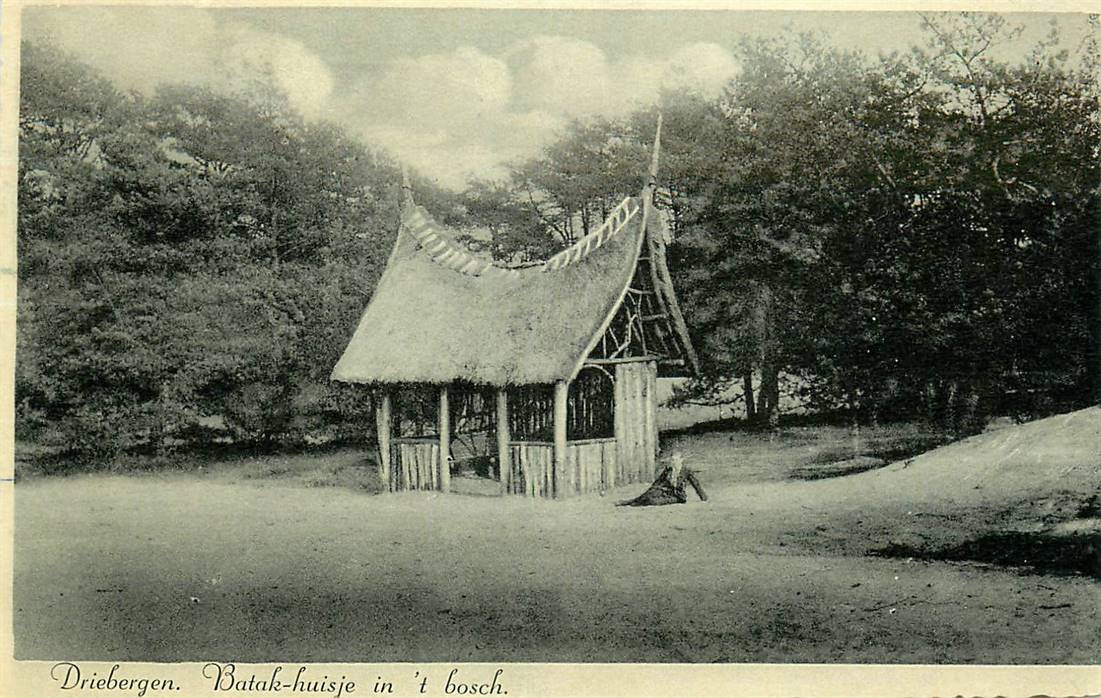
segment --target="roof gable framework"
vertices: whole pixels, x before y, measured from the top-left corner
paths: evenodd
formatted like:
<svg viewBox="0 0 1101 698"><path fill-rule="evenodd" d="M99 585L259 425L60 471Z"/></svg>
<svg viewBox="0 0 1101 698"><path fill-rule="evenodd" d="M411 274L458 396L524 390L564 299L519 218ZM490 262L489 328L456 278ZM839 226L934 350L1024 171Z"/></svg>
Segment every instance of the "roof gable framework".
<svg viewBox="0 0 1101 698"><path fill-rule="evenodd" d="M635 270L621 302L602 336L585 361L585 365L599 365L633 359L649 358L657 361L660 376L690 376L697 368L696 357L683 322L664 260L665 254L661 219L656 216L649 221L645 244L636 262Z"/></svg>

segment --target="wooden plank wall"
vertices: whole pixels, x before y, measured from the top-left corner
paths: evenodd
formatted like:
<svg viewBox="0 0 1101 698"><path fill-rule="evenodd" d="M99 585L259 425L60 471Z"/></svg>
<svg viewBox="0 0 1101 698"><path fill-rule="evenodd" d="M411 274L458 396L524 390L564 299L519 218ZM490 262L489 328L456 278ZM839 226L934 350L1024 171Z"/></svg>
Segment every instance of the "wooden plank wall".
<svg viewBox="0 0 1101 698"><path fill-rule="evenodd" d="M417 490L436 490L440 488L439 475L439 457L440 451L439 440L431 437L418 439L406 438L393 439L392 457L390 471L392 491Z"/></svg>
<svg viewBox="0 0 1101 698"><path fill-rule="evenodd" d="M658 443L656 417L656 361L636 361L616 364L615 399L615 431L618 448L619 466L617 485L635 482L650 482L655 476Z"/></svg>
<svg viewBox="0 0 1101 698"><path fill-rule="evenodd" d="M569 480L567 495L604 491L614 486L618 467L617 446L614 439L591 439L570 442L567 447L568 460L567 473Z"/></svg>
<svg viewBox="0 0 1101 698"><path fill-rule="evenodd" d="M560 487L556 490L554 486L554 444L549 442L511 442L509 446L511 457L511 472L508 482L507 493L534 497L561 498L605 490L613 486L619 478L618 470L617 445L615 439L590 439L567 442L560 479Z"/></svg>
<svg viewBox="0 0 1101 698"><path fill-rule="evenodd" d="M530 496L552 497L553 463L554 448L552 443L544 442L511 442L509 446L511 454L512 472L510 479L510 491L515 494Z"/></svg>

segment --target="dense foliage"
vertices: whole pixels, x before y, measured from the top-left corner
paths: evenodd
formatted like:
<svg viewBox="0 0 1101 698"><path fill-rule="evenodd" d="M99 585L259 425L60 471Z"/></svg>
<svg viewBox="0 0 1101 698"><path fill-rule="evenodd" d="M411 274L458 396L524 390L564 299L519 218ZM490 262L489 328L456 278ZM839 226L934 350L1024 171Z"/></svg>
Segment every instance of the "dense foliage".
<svg viewBox="0 0 1101 698"><path fill-rule="evenodd" d="M663 96L662 196L674 220L673 272L705 371L676 394L680 402L744 401L751 419L774 424L786 378L816 408L864 419L925 416L956 433L974 431L991 411L1038 412L1087 404L1100 393L1101 126L1097 46L1086 42L1074 56L1055 51L1051 40L1018 65L994 60L991 50L1016 31L997 16L965 15L928 21L929 50L878 58L830 49L808 35L749 41L740 46L741 73L718 100L674 92ZM373 288L392 243L399 199L396 166L330 125L305 121L264 81L233 97L194 87L166 86L150 97L121 93L94 72L48 47L25 44L22 63L18 221L19 271L17 425L21 435L80 454L96 456L224 437L246 443L295 443L317 434L367 436L370 407L366 392L326 380ZM585 120L530 162L516 164L508 181L475 183L459 197L425 187L418 199L475 231L467 241L501 260L524 262L544 257L593 229L622 196L640 189L656 121L656 107L623 118Z"/></svg>
<svg viewBox="0 0 1101 698"><path fill-rule="evenodd" d="M678 234L674 273L706 372L677 395L681 401L746 401L748 416L766 424L776 420L785 375L804 400L820 410L843 410L854 419L927 417L956 434L976 430L991 411L1031 414L1088 403L1101 388L1098 345L1101 115L1098 104L1096 46L1087 43L1075 57L1054 50L1053 36L1018 65L993 60L990 52L1018 32L997 15L966 15L928 20L929 49L871 60L860 53L832 50L808 35L745 42L739 50L743 71L718 101L683 95L666 95L662 183L667 183ZM473 210L494 199L489 225L502 229L495 252L501 256L530 254L548 226L566 243L620 196L638 189L656 119L652 109L624 119L582 123L541 157L517 167L509 186L475 188Z"/></svg>
<svg viewBox="0 0 1101 698"><path fill-rule="evenodd" d="M26 44L23 56L19 190L19 290L17 392L20 433L77 453L101 455L132 447L154 448L218 434L251 443L294 442L323 430L366 433L366 393L331 384L327 378L382 269L396 228L397 169L331 126L303 122L275 92L259 83L250 94L226 96L191 87L166 87L150 98L123 94L86 68L47 47Z"/></svg>

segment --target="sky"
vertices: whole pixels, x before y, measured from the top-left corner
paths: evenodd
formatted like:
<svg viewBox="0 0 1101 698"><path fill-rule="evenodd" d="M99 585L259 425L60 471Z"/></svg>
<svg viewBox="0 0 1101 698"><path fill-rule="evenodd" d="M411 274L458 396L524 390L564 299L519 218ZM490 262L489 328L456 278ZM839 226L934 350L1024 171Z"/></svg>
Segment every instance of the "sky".
<svg viewBox="0 0 1101 698"><path fill-rule="evenodd" d="M740 70L733 50L742 37L771 35L785 29L818 31L834 46L876 54L923 44L919 14L898 12L652 11L346 8L68 7L27 7L22 20L25 39L51 41L96 68L122 88L150 94L159 83L190 83L230 93L257 73L271 74L305 118L333 120L370 145L382 147L447 188L460 189L472 178L501 176L507 163L534 156L574 118L616 116L653 102L663 87L677 85L707 95L717 94ZM1009 14L1010 20L1027 26L1018 42L1000 49L1006 57L1020 57L1058 21L1066 47L1074 47L1089 30L1085 15Z"/></svg>

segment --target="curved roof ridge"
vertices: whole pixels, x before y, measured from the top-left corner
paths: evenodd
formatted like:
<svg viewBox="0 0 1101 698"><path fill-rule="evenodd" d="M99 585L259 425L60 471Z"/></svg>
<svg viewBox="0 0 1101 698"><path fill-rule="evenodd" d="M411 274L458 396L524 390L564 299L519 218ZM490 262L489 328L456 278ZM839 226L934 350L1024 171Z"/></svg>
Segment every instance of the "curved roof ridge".
<svg viewBox="0 0 1101 698"><path fill-rule="evenodd" d="M583 237L569 247L553 256L543 264L542 271L556 271L581 260L600 247L608 240L616 236L638 212L642 208L634 197L628 196L613 210L596 230Z"/></svg>
<svg viewBox="0 0 1101 698"><path fill-rule="evenodd" d="M540 266L510 272L501 268L478 277L462 273L445 272L424 246L404 224L400 227L396 253L382 275L348 345L331 373L334 380L369 383L446 383L458 380L497 386L540 384L571 379L579 361L590 353L585 350L618 305L635 272L644 234L640 215L632 215L623 230L605 241L600 252L552 273L542 273ZM564 302L573 296L584 299L578 303Z"/></svg>
<svg viewBox="0 0 1101 698"><path fill-rule="evenodd" d="M447 269L469 276L480 276L492 274L507 278L515 278L519 276L518 270L498 266L493 261L481 259L460 248L441 231L441 227L422 206L413 206L405 217L403 228L408 231L418 245L433 262Z"/></svg>

